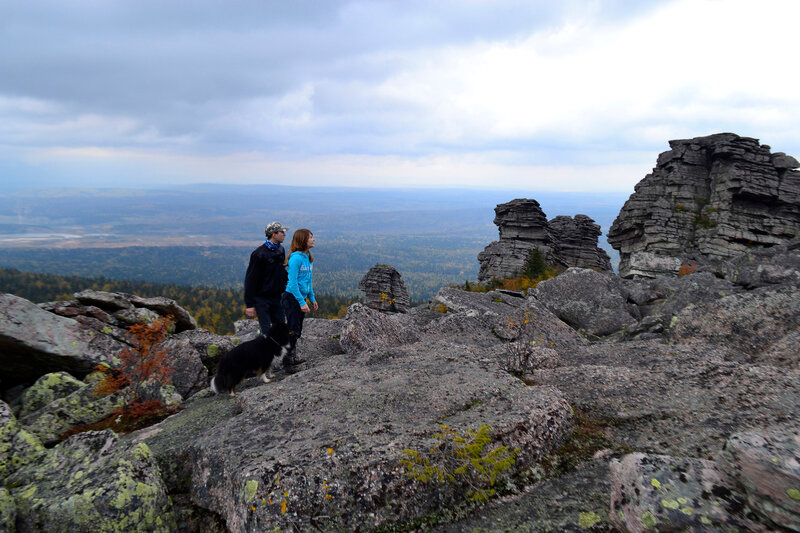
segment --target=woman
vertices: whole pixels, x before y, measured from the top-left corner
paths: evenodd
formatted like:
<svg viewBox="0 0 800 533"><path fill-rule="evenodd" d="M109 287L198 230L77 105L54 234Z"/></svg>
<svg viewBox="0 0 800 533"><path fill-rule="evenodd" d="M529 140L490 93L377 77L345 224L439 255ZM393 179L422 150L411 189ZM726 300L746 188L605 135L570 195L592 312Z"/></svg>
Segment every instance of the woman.
<svg viewBox="0 0 800 533"><path fill-rule="evenodd" d="M290 350L283 360L284 367L294 367L306 361L296 356L296 344L302 333L302 326L305 315L312 310L317 310L318 306L314 294L312 284L313 258L311 251L315 244L315 240L311 231L307 229L298 229L293 234L289 254L286 260L288 267L288 279L286 290L282 296L282 302L286 315L287 322L290 332Z"/></svg>

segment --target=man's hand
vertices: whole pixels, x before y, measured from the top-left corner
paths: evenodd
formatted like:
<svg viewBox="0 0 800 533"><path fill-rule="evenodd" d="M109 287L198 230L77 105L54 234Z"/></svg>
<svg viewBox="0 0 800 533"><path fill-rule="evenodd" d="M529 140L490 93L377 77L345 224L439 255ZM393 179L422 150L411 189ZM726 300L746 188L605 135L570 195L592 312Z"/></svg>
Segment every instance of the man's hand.
<svg viewBox="0 0 800 533"><path fill-rule="evenodd" d="M247 316L251 318L255 318L256 316L256 311L254 307L248 307L250 308L246 308L245 311L246 316Z"/></svg>
<svg viewBox="0 0 800 533"><path fill-rule="evenodd" d="M309 313L310 311L308 304L305 304L300 307L300 308L303 313Z"/></svg>
<svg viewBox="0 0 800 533"><path fill-rule="evenodd" d="M319 307L317 302L315 301L311 303L311 307L314 311L318 310Z"/></svg>

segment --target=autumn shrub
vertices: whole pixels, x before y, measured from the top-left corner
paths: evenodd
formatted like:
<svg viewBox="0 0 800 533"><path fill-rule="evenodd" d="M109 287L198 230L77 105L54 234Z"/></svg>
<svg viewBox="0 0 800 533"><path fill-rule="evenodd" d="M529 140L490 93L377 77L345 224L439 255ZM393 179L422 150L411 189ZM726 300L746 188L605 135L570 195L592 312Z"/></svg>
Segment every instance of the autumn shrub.
<svg viewBox="0 0 800 533"><path fill-rule="evenodd" d="M162 385L171 384L171 377L174 370L170 364L165 350L156 348L174 327L173 316L160 318L150 323L143 323L130 326L128 331L129 343L133 346L117 354L119 364L113 367L106 365L100 365L95 369L102 374L95 387L95 394L103 396L119 392L123 393L124 403L110 418L124 428L141 425L175 412L176 408L165 404L161 398L153 399L148 391L148 386L153 384Z"/></svg>

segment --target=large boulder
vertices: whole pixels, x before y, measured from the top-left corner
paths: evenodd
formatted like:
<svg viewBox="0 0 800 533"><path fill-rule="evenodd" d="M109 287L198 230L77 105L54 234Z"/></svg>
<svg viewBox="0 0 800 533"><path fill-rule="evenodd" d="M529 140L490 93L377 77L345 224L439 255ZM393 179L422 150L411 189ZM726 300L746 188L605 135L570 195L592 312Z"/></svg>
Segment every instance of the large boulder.
<svg viewBox="0 0 800 533"><path fill-rule="evenodd" d="M364 304L371 308L387 312L406 312L410 305L410 299L404 283L400 274L393 266L379 264L372 267L359 282L358 288L365 293Z"/></svg>
<svg viewBox="0 0 800 533"><path fill-rule="evenodd" d="M31 414L35 412L56 400L64 397L84 387L86 384L65 372L57 372L44 375L40 378L30 387L23 392L21 409L18 415L21 418Z"/></svg>
<svg viewBox="0 0 800 533"><path fill-rule="evenodd" d="M110 363L115 355L130 346L111 337L82 326L74 320L53 314L22 298L9 294L0 294L0 351L4 355L0 376L5 389L11 384L32 381L49 372L65 371L79 377L84 376L100 363Z"/></svg>
<svg viewBox="0 0 800 533"><path fill-rule="evenodd" d="M438 317L429 321L421 329L426 338L442 339L456 344L486 347L492 347L515 341L522 330L532 339L542 339L545 344L559 352L573 350L584 342L575 332L533 297L524 298L499 291L492 291L484 293L466 291L451 287L441 288L431 300L430 306ZM524 329L513 326L527 320Z"/></svg>
<svg viewBox="0 0 800 533"><path fill-rule="evenodd" d="M592 337L601 337L617 332L627 325L635 322L641 318L638 308L627 300L627 292L621 281L613 273L599 272L589 269L570 268L559 276L539 283L532 294L536 299L562 320L578 331Z"/></svg>
<svg viewBox="0 0 800 533"><path fill-rule="evenodd" d="M209 375L215 373L218 363L222 356L233 348L237 343L235 337L218 335L202 329L192 329L170 336L158 345L157 349L165 351L172 369L171 380L177 391L185 399L208 387Z"/></svg>
<svg viewBox="0 0 800 533"><path fill-rule="evenodd" d="M388 348L417 341L419 337L416 328L409 324L404 324L398 317L385 314L359 303L350 306L347 314L342 325L340 343L346 353L355 353L369 349L375 349Z"/></svg>
<svg viewBox="0 0 800 533"><path fill-rule="evenodd" d="M730 476L736 479L744 488L749 506L768 519L768 522L793 531L800 531L800 439L800 431L797 425L787 426L774 426L766 430L758 430L739 433L731 436L720 454L722 467Z"/></svg>
<svg viewBox="0 0 800 533"><path fill-rule="evenodd" d="M226 396L195 398L190 408L130 438L148 443L177 491L187 491L195 505L221 515L231 531L283 529L368 530L381 526L406 525L438 510L457 507L465 500L464 487L458 483L427 484L407 476L402 465L405 449L424 451L435 445L442 424L459 431L491 425L492 446L505 445L520 450L510 474L524 472L570 432L572 412L559 391L550 387L528 387L485 359L484 350L431 341L317 359L310 368L281 380L241 391L234 402Z"/></svg>
<svg viewBox="0 0 800 533"><path fill-rule="evenodd" d="M7 404L0 400L0 484L4 482L7 477L26 465L38 462L46 453L45 449L37 438L24 429L20 425Z"/></svg>
<svg viewBox="0 0 800 533"><path fill-rule="evenodd" d="M635 191L623 207L608 234L608 242L620 252L619 274L624 277L635 276L676 275L681 264L717 264L755 248L767 248L784 244L800 235L800 172L794 170L798 164L795 159L780 153L770 154L770 146L762 145L757 140L728 133L669 142L671 150L659 155L655 169L636 185Z"/></svg>
<svg viewBox="0 0 800 533"><path fill-rule="evenodd" d="M75 300L84 306L93 306L106 311L124 323L129 324L149 322L161 316L172 316L175 323L175 331L178 332L197 328L197 324L194 318L183 308L171 299L159 296L155 297L143 297L131 294L102 291L88 289L74 294Z"/></svg>
<svg viewBox="0 0 800 533"><path fill-rule="evenodd" d="M611 504L611 519L620 530L632 533L644 533L648 531L670 532L701 531L767 531L741 514L745 496L735 490L736 484L715 462L701 459L685 458L639 453L633 453L610 463L612 483Z"/></svg>
<svg viewBox="0 0 800 533"><path fill-rule="evenodd" d="M19 531L59 532L64 531L131 531L168 532L175 531L177 526L168 494L150 450L142 443L136 444L120 443L112 431L82 433L74 436L52 449L39 461L24 466L9 477L7 483L16 508L16 524Z"/></svg>
<svg viewBox="0 0 800 533"><path fill-rule="evenodd" d="M97 395L95 384L84 384L81 388L61 398L55 400L35 411L20 418L20 422L29 432L46 445L52 445L62 440L68 431L96 423L112 415L116 410L124 405L125 399L122 392L118 392L105 396Z"/></svg>

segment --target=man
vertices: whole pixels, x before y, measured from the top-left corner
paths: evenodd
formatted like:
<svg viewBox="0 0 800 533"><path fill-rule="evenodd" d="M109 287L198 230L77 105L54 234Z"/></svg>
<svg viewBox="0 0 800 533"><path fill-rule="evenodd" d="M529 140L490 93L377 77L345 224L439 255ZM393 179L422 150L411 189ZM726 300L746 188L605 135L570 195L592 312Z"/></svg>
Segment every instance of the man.
<svg viewBox="0 0 800 533"><path fill-rule="evenodd" d="M244 292L246 308L246 315L251 318L258 317L261 332L266 334L273 322L286 323L285 314L281 302L281 297L286 288L287 280L287 272L284 265L285 259L285 250L282 244L289 228L283 226L278 222L273 222L265 227L266 242L253 251L251 255L245 278Z"/></svg>

